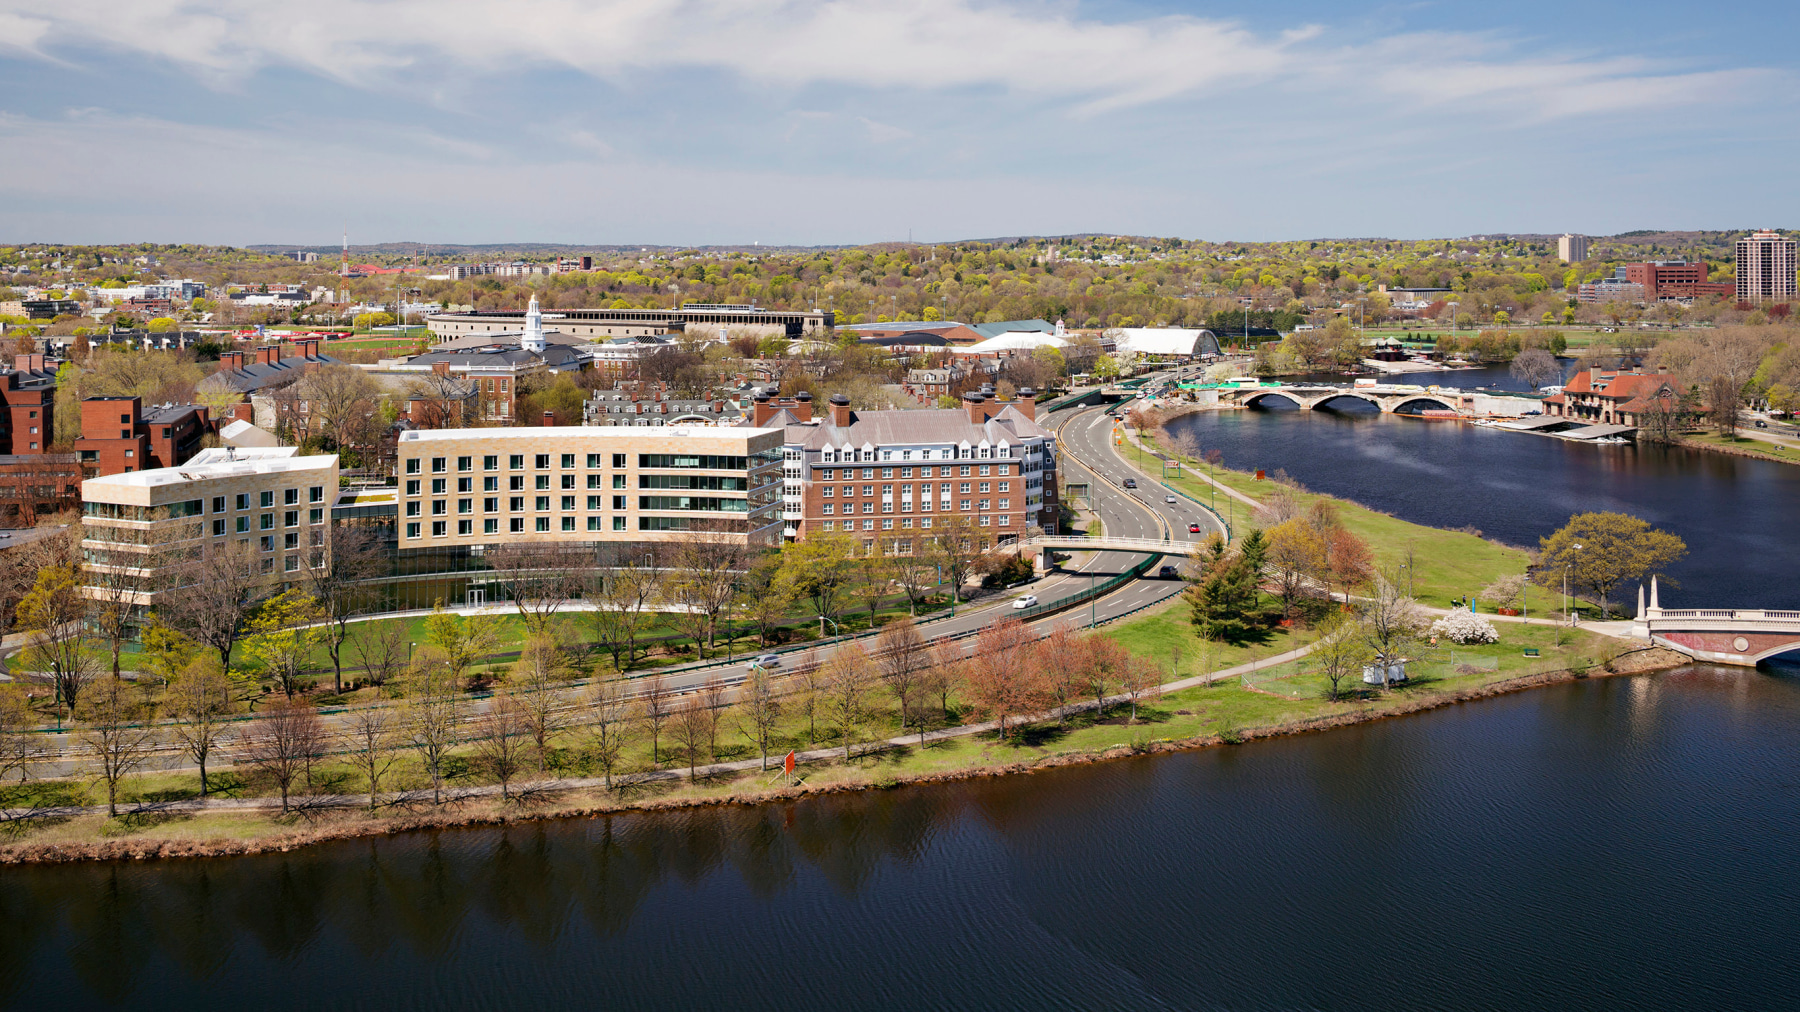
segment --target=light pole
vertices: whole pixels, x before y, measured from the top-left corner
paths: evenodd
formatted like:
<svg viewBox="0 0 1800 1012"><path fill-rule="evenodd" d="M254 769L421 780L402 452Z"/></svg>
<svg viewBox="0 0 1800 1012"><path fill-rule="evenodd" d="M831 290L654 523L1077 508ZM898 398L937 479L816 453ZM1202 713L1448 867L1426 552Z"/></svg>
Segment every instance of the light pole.
<svg viewBox="0 0 1800 1012"><path fill-rule="evenodd" d="M1571 556L1565 563L1564 595L1565 601L1565 614L1568 618L1569 624L1572 628L1576 624L1574 613L1570 610L1569 587L1569 579L1572 568L1573 559ZM1577 543L1572 546L1572 551L1579 551L1584 547Z"/></svg>

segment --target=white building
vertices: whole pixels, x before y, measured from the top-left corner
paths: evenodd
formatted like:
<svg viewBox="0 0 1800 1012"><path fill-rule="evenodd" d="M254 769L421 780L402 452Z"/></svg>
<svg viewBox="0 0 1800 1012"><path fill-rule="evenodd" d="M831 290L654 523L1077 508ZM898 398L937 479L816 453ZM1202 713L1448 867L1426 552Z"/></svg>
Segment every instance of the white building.
<svg viewBox="0 0 1800 1012"><path fill-rule="evenodd" d="M1736 296L1740 302L1787 301L1796 297L1796 242L1770 230L1760 230L1736 243Z"/></svg>
<svg viewBox="0 0 1800 1012"><path fill-rule="evenodd" d="M1573 234L1565 234L1558 239L1558 257L1562 262L1573 263L1588 259L1589 241L1585 236Z"/></svg>

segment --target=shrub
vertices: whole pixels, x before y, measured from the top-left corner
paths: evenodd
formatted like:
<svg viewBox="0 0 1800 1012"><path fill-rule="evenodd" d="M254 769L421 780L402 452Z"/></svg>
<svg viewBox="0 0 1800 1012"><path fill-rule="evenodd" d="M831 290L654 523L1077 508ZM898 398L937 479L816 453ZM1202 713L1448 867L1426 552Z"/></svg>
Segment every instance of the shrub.
<svg viewBox="0 0 1800 1012"><path fill-rule="evenodd" d="M1483 616L1465 611L1456 611L1435 621L1430 628L1432 635L1446 638L1463 645L1496 643L1499 638L1497 632L1491 622Z"/></svg>

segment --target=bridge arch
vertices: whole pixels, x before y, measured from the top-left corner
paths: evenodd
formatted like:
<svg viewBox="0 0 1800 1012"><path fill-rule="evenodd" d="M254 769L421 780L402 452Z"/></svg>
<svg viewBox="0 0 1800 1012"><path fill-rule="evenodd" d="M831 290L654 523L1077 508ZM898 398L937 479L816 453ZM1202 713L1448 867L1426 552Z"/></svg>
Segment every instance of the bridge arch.
<svg viewBox="0 0 1800 1012"><path fill-rule="evenodd" d="M1411 413L1402 410L1410 405L1418 405L1425 409L1454 410L1453 406L1439 398L1426 395L1418 395L1404 398L1396 401L1391 410L1395 413Z"/></svg>
<svg viewBox="0 0 1800 1012"><path fill-rule="evenodd" d="M1310 406L1292 394L1279 391L1265 391L1253 394L1243 399L1243 407L1248 408L1263 405L1272 398L1287 402L1295 409L1303 410Z"/></svg>
<svg viewBox="0 0 1800 1012"><path fill-rule="evenodd" d="M1339 402L1349 401L1365 403L1374 407L1377 412L1385 410L1379 399L1370 395L1348 391L1328 395L1315 401L1312 406L1312 410L1338 411L1342 406Z"/></svg>

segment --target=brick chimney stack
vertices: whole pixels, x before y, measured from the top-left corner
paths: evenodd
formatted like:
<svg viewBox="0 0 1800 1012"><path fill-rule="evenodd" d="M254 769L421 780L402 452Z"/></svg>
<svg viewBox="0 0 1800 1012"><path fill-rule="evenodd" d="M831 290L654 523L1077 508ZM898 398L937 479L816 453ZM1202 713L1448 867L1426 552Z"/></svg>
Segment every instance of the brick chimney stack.
<svg viewBox="0 0 1800 1012"><path fill-rule="evenodd" d="M220 356L220 370L232 372L240 371L244 364L244 352L235 350L222 352Z"/></svg>
<svg viewBox="0 0 1800 1012"><path fill-rule="evenodd" d="M788 406L797 419L803 422L811 421L813 415L812 402L813 398L809 391L800 391L794 396L792 404Z"/></svg>
<svg viewBox="0 0 1800 1012"><path fill-rule="evenodd" d="M983 393L976 391L969 391L964 394L964 406L971 424L983 424L990 416L990 412L986 397Z"/></svg>
<svg viewBox="0 0 1800 1012"><path fill-rule="evenodd" d="M556 423L554 412L546 409L542 414L542 424L546 427L554 427Z"/></svg>
<svg viewBox="0 0 1800 1012"><path fill-rule="evenodd" d="M752 427L762 427L777 412L773 404L770 392L765 389L759 389L754 393L752 409Z"/></svg>
<svg viewBox="0 0 1800 1012"><path fill-rule="evenodd" d="M1035 392L1030 386L1019 390L1016 405L1017 409L1029 419L1035 421Z"/></svg>
<svg viewBox="0 0 1800 1012"><path fill-rule="evenodd" d="M832 426L848 429L852 424L852 413L847 396L840 393L832 395L828 400Z"/></svg>
<svg viewBox="0 0 1800 1012"><path fill-rule="evenodd" d="M47 371L45 354L16 354L14 367L18 372L27 373L34 373Z"/></svg>
<svg viewBox="0 0 1800 1012"><path fill-rule="evenodd" d="M281 346L264 346L256 349L257 356L256 360L257 364L278 365L281 361Z"/></svg>

